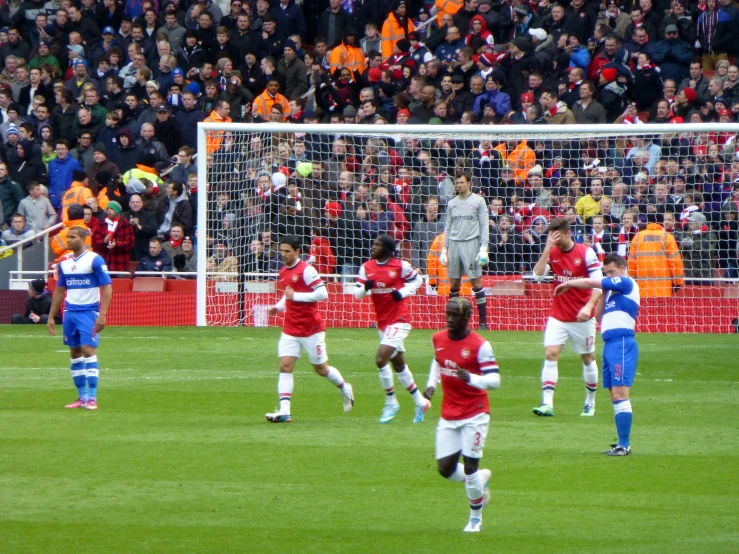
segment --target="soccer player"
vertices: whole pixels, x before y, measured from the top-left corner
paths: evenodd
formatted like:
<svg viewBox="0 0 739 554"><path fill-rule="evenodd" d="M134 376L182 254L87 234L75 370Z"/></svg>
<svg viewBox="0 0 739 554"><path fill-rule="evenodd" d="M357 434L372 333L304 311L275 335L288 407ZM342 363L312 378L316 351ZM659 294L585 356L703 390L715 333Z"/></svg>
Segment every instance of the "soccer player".
<svg viewBox="0 0 739 554"><path fill-rule="evenodd" d="M279 248L284 266L279 273L279 279L286 286L284 295L278 303L269 310L270 316L285 311L285 322L278 346L278 355L280 363L280 371L278 383L279 405L278 411L264 415L268 421L276 423L291 423L291 398L294 386L293 369L303 349L307 352L309 360L317 374L326 378L339 389L342 396L344 412L348 413L353 409L354 399L352 386L345 382L340 372L335 368L327 364L328 359L325 341L325 326L318 309L317 303L328 299L328 293L324 283L314 268L300 259L302 245L298 237L288 235L281 238Z"/></svg>
<svg viewBox="0 0 739 554"><path fill-rule="evenodd" d="M482 509L489 504L490 496L488 486L492 471L478 468L487 436L489 420L489 402L487 390L500 388L500 375L491 344L479 335L469 329L469 321L472 314L472 303L464 298L449 299L446 309L447 330L436 333L432 338L435 354L424 396L431 399L440 381L444 392L439 423L436 435L436 455L438 471L444 477L452 481L464 482L470 508L470 516L464 532L480 532L482 524ZM459 463L460 454L464 463Z"/></svg>
<svg viewBox="0 0 739 554"><path fill-rule="evenodd" d="M601 333L604 341L603 358L603 387L609 390L614 409L618 443L603 453L612 456L625 456L631 454L630 435L632 420L632 410L629 394L635 376L638 357L638 346L635 339L635 325L640 303L640 294L639 287L635 280L627 276L627 260L616 254L609 254L604 260L603 271L606 277L602 279L579 279L563 283L555 289L555 295L561 295L570 290L602 289L608 293L600 297L596 309L596 317L601 323Z"/></svg>
<svg viewBox="0 0 739 554"><path fill-rule="evenodd" d="M404 358L404 340L409 334L411 330L407 305L405 298L415 292L422 283L422 278L409 264L394 257L396 246L395 240L388 235L380 235L374 240L371 250L371 259L362 265L354 295L356 299L362 299L370 291L376 315L380 342L375 361L379 371L380 382L386 394L384 407L379 422L388 423L393 420L399 410L399 404L395 394L393 373L390 366L391 362L401 384L411 393L415 403L414 423L420 423L431 404L419 391Z"/></svg>
<svg viewBox="0 0 739 554"><path fill-rule="evenodd" d="M439 262L444 266L448 266L448 273L451 285L449 299L459 297L462 275L464 274L470 279L473 289L479 314L479 330L487 329L485 292L482 283L482 267L488 263L489 259L488 251L489 221L487 205L484 199L471 191L471 177L469 173L458 172L455 187L458 194L448 202L444 243Z"/></svg>
<svg viewBox="0 0 739 554"><path fill-rule="evenodd" d="M574 289L554 297L544 336L545 358L541 375L542 387L542 404L532 410L537 416L554 416L554 391L558 378L558 358L567 341L571 340L573 351L581 356L586 390L585 406L580 416L593 416L595 412L595 396L598 370L594 355L595 347L595 321L592 312L601 294L600 289L593 289L591 293L582 289ZM574 279L587 277L597 279L602 278L601 263L592 248L573 241L569 222L563 218L556 218L549 224L549 231L545 247L533 270L536 280L542 280L550 269L554 276L554 286Z"/></svg>
<svg viewBox="0 0 739 554"><path fill-rule="evenodd" d="M67 246L72 252L61 259L58 265L58 279L51 306L47 324L50 335L56 335L56 329L54 320L66 295L63 322L63 341L70 349L72 379L78 391L78 400L64 407L68 409L83 408L90 410L98 410L97 393L99 370L96 349L99 343L99 333L105 328L106 316L112 297L112 282L103 258L86 248L87 229L73 225L67 232ZM102 287L102 303L100 292Z"/></svg>

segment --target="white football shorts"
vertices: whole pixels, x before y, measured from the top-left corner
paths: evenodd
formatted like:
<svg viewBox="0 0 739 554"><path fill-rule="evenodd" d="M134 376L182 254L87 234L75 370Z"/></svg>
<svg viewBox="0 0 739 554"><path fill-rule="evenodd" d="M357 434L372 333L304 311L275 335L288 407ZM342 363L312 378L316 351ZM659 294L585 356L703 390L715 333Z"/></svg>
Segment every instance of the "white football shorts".
<svg viewBox="0 0 739 554"><path fill-rule="evenodd" d="M563 322L549 316L544 336L544 346L553 346L566 345L568 338L571 342L573 351L579 355L593 353L595 350L595 344L596 322L594 317L584 322Z"/></svg>
<svg viewBox="0 0 739 554"><path fill-rule="evenodd" d="M398 352L405 352L404 343L404 339L408 337L412 328L410 324L406 323L396 323L386 327L384 331L385 332L378 330L380 338L380 344L393 347Z"/></svg>
<svg viewBox="0 0 739 554"><path fill-rule="evenodd" d="M278 343L278 357L291 357L300 358L303 349L307 352L310 363L316 365L320 365L328 360L325 342L325 332L320 332L307 337L295 337L282 333Z"/></svg>
<svg viewBox="0 0 739 554"><path fill-rule="evenodd" d="M467 419L452 421L440 419L436 430L436 460L441 459L455 454L461 451L464 456L472 458L482 458L484 445L487 437L490 418L489 414L483 413Z"/></svg>

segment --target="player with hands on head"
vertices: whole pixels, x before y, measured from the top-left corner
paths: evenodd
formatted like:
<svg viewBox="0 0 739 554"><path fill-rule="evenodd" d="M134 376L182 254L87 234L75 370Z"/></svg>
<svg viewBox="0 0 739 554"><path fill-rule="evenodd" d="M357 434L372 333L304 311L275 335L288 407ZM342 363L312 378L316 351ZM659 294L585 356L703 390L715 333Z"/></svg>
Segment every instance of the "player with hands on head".
<svg viewBox="0 0 739 554"><path fill-rule="evenodd" d="M72 379L78 391L78 400L64 407L68 409L83 408L90 410L97 410L97 391L99 371L96 349L99 343L99 334L106 326L106 315L112 299L112 282L103 258L85 247L88 229L73 225L67 233L67 246L71 253L63 256L58 265L58 278L48 318L47 327L50 335L56 335L55 318L64 300L63 335L64 344L70 347ZM102 303L100 292L102 287Z"/></svg>
<svg viewBox="0 0 739 554"><path fill-rule="evenodd" d="M489 263L488 247L489 229L489 217L487 205L483 197L472 192L471 174L464 172L457 172L455 187L457 195L448 202L443 247L439 260L441 264L447 268L451 286L449 299L459 297L462 275L467 275L472 285L479 314L479 330L487 329L485 292L482 283L482 267Z"/></svg>
<svg viewBox="0 0 739 554"><path fill-rule="evenodd" d="M542 390L542 404L532 410L538 416L554 416L554 391L558 378L558 359L565 344L570 340L574 351L581 356L583 376L586 388L586 400L581 416L593 416L595 412L595 393L597 389L598 370L594 355L596 322L592 314L601 294L600 289L594 289L590 292L582 289L573 289L554 297L544 336L545 358L541 374ZM578 278L602 278L601 263L591 247L573 241L569 222L563 218L556 218L550 223L547 240L541 255L533 269L534 278L541 282L550 270L554 275L553 286Z"/></svg>
<svg viewBox="0 0 739 554"><path fill-rule="evenodd" d="M441 415L436 434L436 455L438 471L446 479L464 483L470 507L470 516L464 532L480 532L482 524L482 511L490 502L489 483L492 471L478 468L487 436L490 417L488 390L498 389L500 385L499 369L490 343L469 329L469 323L472 313L472 304L465 298L450 299L446 307L447 329L435 334L432 339L435 352L424 396L431 400L440 381L444 391L441 409ZM458 463L461 454L463 464Z"/></svg>
<svg viewBox="0 0 739 554"><path fill-rule="evenodd" d="M350 412L354 404L353 387L345 382L340 372L334 367L328 365L328 358L325 341L325 325L318 309L317 302L328 300L328 293L323 281L314 268L300 259L302 246L299 237L288 235L282 237L279 244L279 249L284 266L279 273L279 280L285 287L284 295L276 305L270 308L269 315L276 315L281 312L285 311L285 322L278 346L278 355L280 363L280 372L278 382L279 406L277 412L265 414L265 418L272 423L291 423L291 398L294 386L293 372L295 365L303 350L307 351L309 360L317 374L326 378L339 389L342 396L344 412Z"/></svg>
<svg viewBox="0 0 739 554"><path fill-rule="evenodd" d="M385 392L385 404L379 421L384 424L392 421L399 410L399 404L395 394L394 381L391 364L400 382L411 394L415 403L414 423L420 423L431 404L419 391L404 358L404 339L409 335L411 328L406 297L416 292L423 282L421 277L408 262L400 260L394 256L396 249L395 240L388 235L380 235L374 240L371 250L371 259L361 266L354 296L359 300L369 293L374 306L380 338L380 343L375 360L379 373L380 382Z"/></svg>
<svg viewBox="0 0 739 554"><path fill-rule="evenodd" d="M630 437L632 418L632 409L629 397L630 388L635 377L638 358L638 347L635 337L635 327L640 305L640 292L637 282L627 275L627 261L617 254L608 254L604 260L603 272L606 278L589 278L573 280L562 283L555 289L554 296L561 296L574 289L578 290L599 289L607 292L600 296L596 308L596 319L601 322L601 332L604 342L602 363L603 379L603 387L609 390L614 409L618 442L603 453L612 456L625 456L631 454Z"/></svg>

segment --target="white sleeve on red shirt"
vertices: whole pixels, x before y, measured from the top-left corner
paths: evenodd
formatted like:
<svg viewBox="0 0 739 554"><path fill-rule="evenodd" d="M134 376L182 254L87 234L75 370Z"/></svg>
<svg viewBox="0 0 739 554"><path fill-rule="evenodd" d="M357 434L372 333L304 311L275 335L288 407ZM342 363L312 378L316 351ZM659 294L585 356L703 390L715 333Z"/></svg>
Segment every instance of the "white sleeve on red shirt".
<svg viewBox="0 0 739 554"><path fill-rule="evenodd" d="M602 265L598 257L592 247L588 247L586 251L585 258L586 267L590 278L599 279L603 279L602 269Z"/></svg>
<svg viewBox="0 0 739 554"><path fill-rule="evenodd" d="M364 285L367 280L366 272L363 264L360 268L359 273L359 279L357 280L357 284L353 293L354 297L358 300L360 300L365 297L368 291L365 290Z"/></svg>
<svg viewBox="0 0 739 554"><path fill-rule="evenodd" d="M285 311L286 307L286 297L283 295L281 299L274 305L274 308L280 312L281 312Z"/></svg>
<svg viewBox="0 0 739 554"><path fill-rule="evenodd" d="M490 343L487 341L481 345L478 351L478 364L483 375L470 374L470 380L469 384L474 387L483 390L500 388L500 380L499 369L495 359L492 347Z"/></svg>
<svg viewBox="0 0 739 554"><path fill-rule="evenodd" d="M324 283L313 266L307 266L303 273L303 277L304 283L313 289L313 292L307 293L295 292L293 296L293 301L300 302L314 302L323 301L328 299L328 293Z"/></svg>
<svg viewBox="0 0 739 554"><path fill-rule="evenodd" d="M532 274L534 279L538 282L544 281L542 280L549 275L551 269L549 264L547 264L542 275L537 275L532 269Z"/></svg>
<svg viewBox="0 0 739 554"><path fill-rule="evenodd" d="M436 388L441 380L441 368L436 359L433 359L430 366L429 375L427 383L427 388L431 387Z"/></svg>
<svg viewBox="0 0 739 554"><path fill-rule="evenodd" d="M398 290L404 298L415 293L422 284L423 280L419 273L413 269L411 265L406 261L402 262L401 276L405 281L405 286Z"/></svg>

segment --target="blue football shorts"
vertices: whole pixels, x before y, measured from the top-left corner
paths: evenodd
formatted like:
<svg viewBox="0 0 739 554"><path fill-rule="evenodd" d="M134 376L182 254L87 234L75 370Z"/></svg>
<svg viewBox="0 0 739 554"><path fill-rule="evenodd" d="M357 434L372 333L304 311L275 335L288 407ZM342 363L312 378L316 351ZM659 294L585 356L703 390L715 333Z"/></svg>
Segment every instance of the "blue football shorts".
<svg viewBox="0 0 739 554"><path fill-rule="evenodd" d="M621 337L610 340L604 342L602 370L603 375L602 382L603 388L609 389L615 386L624 386L631 387L636 373L636 368L638 360L638 346L634 337Z"/></svg>
<svg viewBox="0 0 739 554"><path fill-rule="evenodd" d="M65 311L63 322L63 340L64 344L70 347L89 346L97 348L99 341L99 336L95 331L95 322L99 314L98 312L91 310L85 311Z"/></svg>

